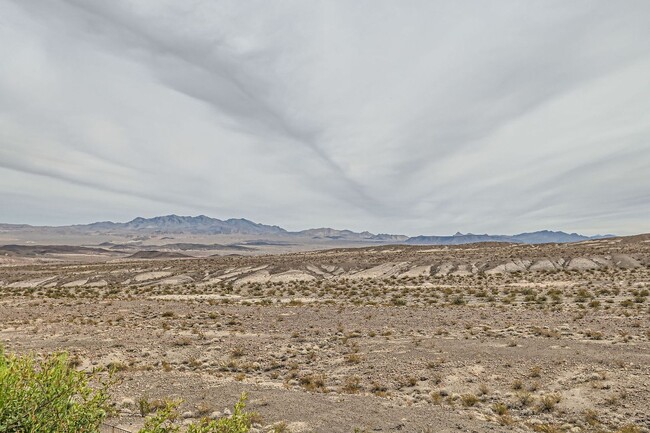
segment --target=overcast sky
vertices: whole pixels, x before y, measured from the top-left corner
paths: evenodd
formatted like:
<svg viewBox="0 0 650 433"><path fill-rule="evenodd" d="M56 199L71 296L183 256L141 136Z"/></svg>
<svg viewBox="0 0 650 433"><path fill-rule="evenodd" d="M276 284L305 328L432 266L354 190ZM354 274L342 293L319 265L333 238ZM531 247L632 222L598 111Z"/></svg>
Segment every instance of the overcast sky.
<svg viewBox="0 0 650 433"><path fill-rule="evenodd" d="M514 233L542 229L627 234L650 231L650 1L531 1L376 1L267 1L0 0L0 222L56 225L169 214L241 217L294 229L325 226L413 235L464 232Z"/></svg>

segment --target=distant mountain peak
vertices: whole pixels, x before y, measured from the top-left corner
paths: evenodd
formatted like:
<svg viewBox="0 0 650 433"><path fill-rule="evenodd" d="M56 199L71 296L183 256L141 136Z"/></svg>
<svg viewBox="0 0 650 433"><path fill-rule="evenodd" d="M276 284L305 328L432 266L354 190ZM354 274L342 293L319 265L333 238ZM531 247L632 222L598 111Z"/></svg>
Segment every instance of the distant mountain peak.
<svg viewBox="0 0 650 433"><path fill-rule="evenodd" d="M609 235L584 236L577 233L568 233L561 231L542 230L533 232L526 232L513 235L496 235L465 233L458 232L450 236L419 236L411 237L393 234L374 234L368 231L356 232L349 230L341 230L325 227L290 232L276 225L266 225L243 218L232 218L222 220L204 215L192 216L181 216L174 214L146 218L139 216L127 222L121 223L106 221L82 225L66 226L75 230L86 230L93 233L112 234L126 233L148 235L152 234L179 233L211 235L227 235L236 234L257 236L256 242L278 241L277 236L328 241L333 240L350 242L425 244L434 245L454 245L484 242L506 242L524 244L564 243L606 238L615 236ZM3 225L11 228L30 227L23 225ZM286 238L283 242L290 241Z"/></svg>
<svg viewBox="0 0 650 433"><path fill-rule="evenodd" d="M141 231L168 233L183 233L222 234L254 234L258 235L271 234L284 234L285 230L277 226L270 226L253 222L242 218L238 219L232 218L225 221L204 215L192 216L181 216L173 214L148 218L142 217L137 217L125 223L114 223L110 222L89 224L86 227L102 231L112 231L121 230L143 232Z"/></svg>

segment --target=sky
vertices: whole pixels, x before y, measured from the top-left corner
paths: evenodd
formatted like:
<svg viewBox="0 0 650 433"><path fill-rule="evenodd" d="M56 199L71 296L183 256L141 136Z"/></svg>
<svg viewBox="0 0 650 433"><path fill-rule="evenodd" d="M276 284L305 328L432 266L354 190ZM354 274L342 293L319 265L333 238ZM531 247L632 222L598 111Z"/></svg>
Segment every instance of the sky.
<svg viewBox="0 0 650 433"><path fill-rule="evenodd" d="M650 4L647 0L606 1L500 0L496 1L272 0L195 1L159 0L0 0L0 222L58 225L171 214L241 217L294 230L323 226L410 235L464 232L502 234L548 229L573 232L630 234L650 231Z"/></svg>

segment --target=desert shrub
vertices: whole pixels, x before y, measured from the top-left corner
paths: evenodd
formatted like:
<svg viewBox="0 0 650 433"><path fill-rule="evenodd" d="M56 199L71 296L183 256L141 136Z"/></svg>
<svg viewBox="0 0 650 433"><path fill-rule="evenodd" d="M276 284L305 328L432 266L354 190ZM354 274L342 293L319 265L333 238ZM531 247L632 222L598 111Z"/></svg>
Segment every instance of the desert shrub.
<svg viewBox="0 0 650 433"><path fill-rule="evenodd" d="M392 299L391 302L394 306L405 306L407 305L407 301L405 299L398 297L396 297Z"/></svg>
<svg viewBox="0 0 650 433"><path fill-rule="evenodd" d="M344 358L345 362L349 364L357 364L361 362L362 362L363 356L357 353L351 353L344 356Z"/></svg>
<svg viewBox="0 0 650 433"><path fill-rule="evenodd" d="M238 401L234 406L232 415L214 420L203 419L197 423L190 424L186 433L246 433L250 430L254 413L244 411L247 398L247 394L243 393ZM142 431L138 433L150 433Z"/></svg>
<svg viewBox="0 0 650 433"><path fill-rule="evenodd" d="M67 354L63 353L50 355L38 360L34 355L7 355L0 346L0 432L24 432L43 433L56 432L60 433L97 432L100 424L106 417L109 381L100 381L96 374L88 374L78 371L71 365ZM96 387L91 386L92 381L96 381Z"/></svg>
<svg viewBox="0 0 650 433"><path fill-rule="evenodd" d="M301 377L299 380L300 385L304 387L306 390L314 392L324 392L327 390L326 385L326 379L324 375L320 374L312 374Z"/></svg>
<svg viewBox="0 0 650 433"><path fill-rule="evenodd" d="M599 424L600 423L599 416L598 412L592 409L586 409L584 413L585 420L589 425L594 426Z"/></svg>
<svg viewBox="0 0 650 433"><path fill-rule="evenodd" d="M628 424L620 428L615 432L618 433L640 433L642 432L641 428L637 426L632 424Z"/></svg>
<svg viewBox="0 0 650 433"><path fill-rule="evenodd" d="M516 398L521 407L527 407L531 405L533 403L534 399L532 395L530 393L526 392L522 392L518 394Z"/></svg>
<svg viewBox="0 0 650 433"><path fill-rule="evenodd" d="M478 403L479 399L473 394L464 394L461 396L461 400L464 406L469 407L475 406Z"/></svg>
<svg viewBox="0 0 650 433"><path fill-rule="evenodd" d="M508 414L508 407L507 405L503 403L497 402L492 406L492 410L497 414L500 415L504 415Z"/></svg>
<svg viewBox="0 0 650 433"><path fill-rule="evenodd" d="M462 295L452 298L454 299L451 302L452 305L464 305L466 302L462 296Z"/></svg>
<svg viewBox="0 0 650 433"><path fill-rule="evenodd" d="M541 433L563 433L563 431L559 426L552 424L537 424L533 426L533 431Z"/></svg>
<svg viewBox="0 0 650 433"><path fill-rule="evenodd" d="M89 374L76 370L66 353L54 354L38 359L32 355L6 355L0 345L0 433L28 432L33 433L98 433L101 422L106 418L108 406L110 378L102 381L96 373ZM177 423L177 409L181 401L165 400L149 401L145 398L141 398L139 404L141 413L155 412L146 418L144 427L137 433L176 433L181 431L181 427ZM244 392L234 407L232 415L215 420L205 419L187 426L187 433L247 433L250 429L254 413L244 411L247 396Z"/></svg>
<svg viewBox="0 0 650 433"><path fill-rule="evenodd" d="M252 423L252 419L255 414L244 410L247 396L244 392L235 406L232 415L213 420L206 418L188 425L185 433L245 433L249 432ZM178 407L182 401L165 400L165 406L157 410L154 414L149 416L145 421L144 427L137 432L139 433L177 433L181 431L181 427L178 423Z"/></svg>
<svg viewBox="0 0 650 433"><path fill-rule="evenodd" d="M509 426L515 424L515 421L508 413L498 416L497 421L501 426Z"/></svg>
<svg viewBox="0 0 650 433"><path fill-rule="evenodd" d="M146 417L143 428L137 433L176 433L180 431L180 427L175 422L178 417L177 408L180 403L180 401L165 400L165 406L155 411L153 415Z"/></svg>
<svg viewBox="0 0 650 433"><path fill-rule="evenodd" d="M137 402L138 408L141 416L144 417L151 413L157 412L164 409L168 407L170 403L173 403L173 401L167 398L161 399L148 399L147 396L142 396Z"/></svg>
<svg viewBox="0 0 650 433"><path fill-rule="evenodd" d="M519 379L515 379L512 384L512 389L515 390L521 390L523 387L523 382Z"/></svg>
<svg viewBox="0 0 650 433"><path fill-rule="evenodd" d="M285 433L289 432L288 424L284 421L279 421L281 422L276 423L273 427L272 433Z"/></svg>
<svg viewBox="0 0 650 433"><path fill-rule="evenodd" d="M235 358L239 358L244 356L246 353L245 349L241 347L236 347L232 350L231 355L231 357Z"/></svg>
<svg viewBox="0 0 650 433"><path fill-rule="evenodd" d="M561 396L558 394L548 394L541 397L540 402L540 411L545 412L549 412L553 411L555 407L561 400Z"/></svg>
<svg viewBox="0 0 650 433"><path fill-rule="evenodd" d="M361 380L358 376L350 376L345 379L345 381L342 390L343 392L350 393L352 394L357 393L362 389L360 384Z"/></svg>

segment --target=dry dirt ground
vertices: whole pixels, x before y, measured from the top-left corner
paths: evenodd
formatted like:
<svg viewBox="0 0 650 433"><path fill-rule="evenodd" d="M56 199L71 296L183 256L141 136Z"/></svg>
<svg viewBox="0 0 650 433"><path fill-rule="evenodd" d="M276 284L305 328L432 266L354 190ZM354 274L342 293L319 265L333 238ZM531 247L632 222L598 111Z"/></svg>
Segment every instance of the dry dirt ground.
<svg viewBox="0 0 650 433"><path fill-rule="evenodd" d="M40 263L27 259L0 267L0 341L9 351L42 353L68 350L80 369L113 368L119 381L112 394L116 412L109 422L134 431L143 423L142 412L166 398L183 398L182 419L223 415L244 390L249 394L248 408L258 413L254 430L281 432L479 432L490 431L587 432L650 432L650 243L647 236L571 244L535 246L484 244L455 247L415 247L393 246L265 256L162 260L63 261Z"/></svg>

